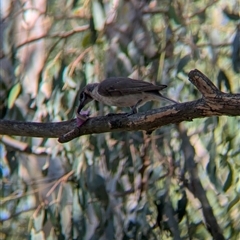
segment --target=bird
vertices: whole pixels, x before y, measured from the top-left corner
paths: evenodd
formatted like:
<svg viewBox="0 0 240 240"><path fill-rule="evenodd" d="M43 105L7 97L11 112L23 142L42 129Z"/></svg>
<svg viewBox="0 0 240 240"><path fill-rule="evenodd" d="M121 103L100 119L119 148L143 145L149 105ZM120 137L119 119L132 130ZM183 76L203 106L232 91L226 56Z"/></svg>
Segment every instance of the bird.
<svg viewBox="0 0 240 240"><path fill-rule="evenodd" d="M179 103L169 98L162 95L159 91L160 91L167 87L167 85L155 85L151 83L142 80L138 80L130 78L124 77L111 77L106 79L99 83L88 84L84 87L80 93L79 101L80 101L77 112L79 114L85 105L86 105L93 100L95 100L109 106L126 107L132 108L130 114L134 114L137 113L137 109L144 104L149 101L158 101L164 99L173 102L174 104Z"/></svg>

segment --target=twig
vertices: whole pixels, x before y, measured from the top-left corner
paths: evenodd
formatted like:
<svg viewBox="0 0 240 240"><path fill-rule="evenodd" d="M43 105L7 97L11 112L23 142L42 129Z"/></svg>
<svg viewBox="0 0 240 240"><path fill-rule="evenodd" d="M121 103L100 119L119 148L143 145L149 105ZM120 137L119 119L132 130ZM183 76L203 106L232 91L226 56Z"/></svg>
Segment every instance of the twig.
<svg viewBox="0 0 240 240"><path fill-rule="evenodd" d="M72 76L75 69L78 64L84 57L84 56L93 48L89 47L87 48L82 52L81 53L70 65L69 63L69 76Z"/></svg>
<svg viewBox="0 0 240 240"><path fill-rule="evenodd" d="M70 172L66 174L56 181L56 182L48 192L46 195L46 197L49 197L51 194L55 189L61 182L67 181L67 180L70 176L74 174L74 172L72 169Z"/></svg>
<svg viewBox="0 0 240 240"><path fill-rule="evenodd" d="M66 38L72 36L73 34L85 31L89 29L89 25L85 25L73 29L67 32L63 32L50 34L48 33L41 36L36 37L29 39L26 41L22 43L17 46L16 47L16 48L20 48L27 44L40 40L44 38Z"/></svg>

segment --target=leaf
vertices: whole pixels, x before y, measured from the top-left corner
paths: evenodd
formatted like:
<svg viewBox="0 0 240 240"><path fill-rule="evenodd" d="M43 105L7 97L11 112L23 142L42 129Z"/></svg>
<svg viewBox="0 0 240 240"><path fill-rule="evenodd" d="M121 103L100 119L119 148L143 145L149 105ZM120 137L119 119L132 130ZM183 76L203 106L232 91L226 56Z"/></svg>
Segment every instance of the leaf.
<svg viewBox="0 0 240 240"><path fill-rule="evenodd" d="M67 202L69 203L65 203L61 208L60 216L61 214L61 233L64 235L65 239L71 239L71 230L72 224L71 226L72 208L71 202Z"/></svg>
<svg viewBox="0 0 240 240"><path fill-rule="evenodd" d="M230 93L231 91L231 89L230 82L227 76L224 71L220 69L220 70L217 77L218 83L218 87L221 91L222 90L221 87L221 86L223 82L225 86Z"/></svg>
<svg viewBox="0 0 240 240"><path fill-rule="evenodd" d="M38 232L33 229L31 229L31 238L29 239L36 240L40 240L45 239L44 237L44 233L45 232L41 231Z"/></svg>
<svg viewBox="0 0 240 240"><path fill-rule="evenodd" d="M176 24L181 24L181 22L173 6L170 6L168 14L171 19L173 19Z"/></svg>
<svg viewBox="0 0 240 240"><path fill-rule="evenodd" d="M229 171L228 175L223 187L223 191L225 191L225 192L231 187L233 178L233 172L230 164L228 162L227 166L228 164Z"/></svg>
<svg viewBox="0 0 240 240"><path fill-rule="evenodd" d="M105 22L105 18L102 6L100 4L98 1L93 1L92 3L93 19L94 25L96 30L101 31L104 27Z"/></svg>
<svg viewBox="0 0 240 240"><path fill-rule="evenodd" d="M92 33L89 32L85 33L85 34L82 40L82 46L83 48L87 48L87 47L91 46L92 42L91 44L91 34Z"/></svg>
<svg viewBox="0 0 240 240"><path fill-rule="evenodd" d="M207 163L207 168L206 168L208 176L209 176L210 181L214 184L215 188L219 191L221 190L221 183L220 185L219 180L216 173L217 172L217 168L215 163L214 158L211 158L209 161L208 165Z"/></svg>
<svg viewBox="0 0 240 240"><path fill-rule="evenodd" d="M17 98L21 91L21 85L18 81L18 83L14 85L10 91L8 99L8 107L10 110L13 106Z"/></svg>
<svg viewBox="0 0 240 240"><path fill-rule="evenodd" d="M240 24L239 24L236 35L232 43L232 60L233 68L236 73L239 73L240 71L240 40L239 42L240 36Z"/></svg>
<svg viewBox="0 0 240 240"><path fill-rule="evenodd" d="M240 12L234 11L236 12L232 11L229 11L231 10L226 7L223 11L226 16L231 20L238 21L240 16L239 13Z"/></svg>
<svg viewBox="0 0 240 240"><path fill-rule="evenodd" d="M43 176L47 176L49 168L49 158L46 158L46 162L45 163L42 167L42 172Z"/></svg>
<svg viewBox="0 0 240 240"><path fill-rule="evenodd" d="M191 59L191 57L189 54L185 56L181 59L180 60L177 67L177 73L181 72Z"/></svg>
<svg viewBox="0 0 240 240"><path fill-rule="evenodd" d="M231 209L232 207L233 209L234 205L237 205L235 204L239 203L239 195L237 195L231 200L233 201L230 201L226 210L228 213Z"/></svg>
<svg viewBox="0 0 240 240"><path fill-rule="evenodd" d="M183 191L183 195L181 199L179 200L178 201L177 213L178 215L178 220L180 223L186 213L186 208L188 201L186 193L186 191Z"/></svg>
<svg viewBox="0 0 240 240"><path fill-rule="evenodd" d="M48 62L42 73L42 81L40 87L41 92L44 94L45 98L49 99L52 95L53 90L54 86L53 87L54 79L57 79L60 74L61 68L62 67L61 62L61 52L59 52L56 57L52 60Z"/></svg>
<svg viewBox="0 0 240 240"><path fill-rule="evenodd" d="M205 22L206 18L206 12L204 11L201 13L200 13L197 15L199 19L201 24Z"/></svg>
<svg viewBox="0 0 240 240"><path fill-rule="evenodd" d="M89 83L93 82L94 78L94 65L90 63L86 63L86 68L85 70L86 78Z"/></svg>

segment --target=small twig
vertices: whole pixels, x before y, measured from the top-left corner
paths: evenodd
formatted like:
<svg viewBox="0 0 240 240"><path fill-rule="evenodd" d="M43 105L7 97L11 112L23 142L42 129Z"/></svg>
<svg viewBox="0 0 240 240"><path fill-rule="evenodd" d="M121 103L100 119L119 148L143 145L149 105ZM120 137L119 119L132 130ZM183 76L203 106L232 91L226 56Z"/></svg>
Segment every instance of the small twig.
<svg viewBox="0 0 240 240"><path fill-rule="evenodd" d="M196 48L202 48L207 47L218 48L229 47L233 44L231 42L227 42L225 43L216 44L208 43L196 44Z"/></svg>
<svg viewBox="0 0 240 240"><path fill-rule="evenodd" d="M66 174L62 177L56 181L56 182L48 192L46 195L46 197L49 197L51 194L60 183L64 181L68 181L67 180L70 176L74 174L74 172L72 169L70 172Z"/></svg>
<svg viewBox="0 0 240 240"><path fill-rule="evenodd" d="M40 40L44 38L66 38L72 36L73 34L85 31L89 29L89 25L85 25L73 29L67 32L63 32L50 34L48 33L41 36L36 37L29 39L26 41L22 43L17 46L16 47L16 48L20 48L27 44Z"/></svg>
<svg viewBox="0 0 240 240"><path fill-rule="evenodd" d="M73 76L72 75L76 67L81 60L82 60L86 53L87 53L93 48L89 47L87 48L82 52L81 53L70 65L69 63L69 76Z"/></svg>
<svg viewBox="0 0 240 240"><path fill-rule="evenodd" d="M13 192L12 194L6 197L2 198L0 198L0 201L1 205L6 203L6 202L22 198L22 197L32 195L32 194L40 192L40 191L48 188L53 184L55 183L53 182L49 182L51 183L45 183L44 186L39 187L22 194L18 194L18 191Z"/></svg>

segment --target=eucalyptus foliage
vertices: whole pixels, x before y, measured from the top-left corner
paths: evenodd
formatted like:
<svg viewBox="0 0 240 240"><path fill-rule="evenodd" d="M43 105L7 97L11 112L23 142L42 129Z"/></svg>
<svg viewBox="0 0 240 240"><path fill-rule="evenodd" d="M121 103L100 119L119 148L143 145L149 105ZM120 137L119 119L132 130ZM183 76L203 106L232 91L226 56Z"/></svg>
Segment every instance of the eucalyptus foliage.
<svg viewBox="0 0 240 240"><path fill-rule="evenodd" d="M145 132L123 132L84 136L64 144L58 143L56 139L45 139L21 137L1 138L0 143L1 165L1 229L1 239L143 239L212 239L211 226L207 225L203 211L204 205L190 181L190 173L187 165L190 161L195 163L194 167L219 227L226 239L239 239L240 225L240 177L240 133L240 118L221 116L201 119L163 127L150 134ZM219 89L225 92L240 93L240 40L239 1L168 0L114 1L53 0L13 1L1 1L0 57L1 109L1 118L16 120L50 122L67 120L75 117L79 92L87 83L98 82L110 76L125 76L152 82L156 84L167 84L168 88L163 94L181 102L190 101L201 97L199 93L189 81L187 75L190 70L197 68L209 77ZM91 111L91 116L96 116L127 111L93 102L88 107ZM140 108L140 112L170 104L165 102L146 104Z"/></svg>

